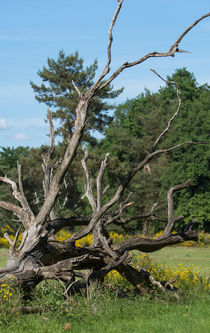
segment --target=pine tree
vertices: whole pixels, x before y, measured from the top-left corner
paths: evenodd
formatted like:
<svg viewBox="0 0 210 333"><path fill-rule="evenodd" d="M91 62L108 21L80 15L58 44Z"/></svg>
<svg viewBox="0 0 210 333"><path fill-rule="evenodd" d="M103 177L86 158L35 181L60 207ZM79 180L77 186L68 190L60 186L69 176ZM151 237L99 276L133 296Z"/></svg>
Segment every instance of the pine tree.
<svg viewBox="0 0 210 333"><path fill-rule="evenodd" d="M79 57L78 52L66 56L64 52L61 49L57 60L48 58L47 62L48 66L37 72L43 82L40 86L32 82L30 82L33 89L36 95L35 96L38 101L44 103L50 107L52 112L53 118L60 120L60 126L57 130L56 134L58 134L65 138L67 137L71 137L74 127L75 109L78 102L78 95L73 86L72 81L83 92L90 88L93 83L97 68L97 60L95 60L93 64L85 68L83 59ZM108 125L112 120L112 117L107 112L115 107L107 101L115 98L122 92L123 88L118 90L113 90L113 86L108 86L99 92L90 103L88 119L86 129L85 141L91 142L91 138L90 129L103 133L104 126Z"/></svg>

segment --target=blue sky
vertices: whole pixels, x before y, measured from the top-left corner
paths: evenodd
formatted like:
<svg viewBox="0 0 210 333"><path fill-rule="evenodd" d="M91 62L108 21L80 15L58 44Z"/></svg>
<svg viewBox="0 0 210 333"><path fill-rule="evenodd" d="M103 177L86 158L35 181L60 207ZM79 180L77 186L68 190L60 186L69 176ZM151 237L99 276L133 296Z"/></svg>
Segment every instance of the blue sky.
<svg viewBox="0 0 210 333"><path fill-rule="evenodd" d="M48 57L57 58L59 50L63 49L66 54L73 53L77 50L87 66L97 58L99 63L99 72L103 67L106 61L106 53L108 30L113 14L117 5L117 0L10 0L6 1L0 0L0 146L39 146L48 142L48 125L44 122L46 111L46 105L37 103L30 85L30 80L36 83L40 82L37 71L45 65ZM196 19L210 11L210 5L209 0L178 0L174 1L162 0L125 0L118 20L114 30L114 39L112 55L112 69L116 68L126 61L133 61L151 51L167 51L171 45L184 30L189 25ZM180 46L181 48L193 52L189 54L178 54L173 58L152 59L137 67L125 70L117 79L114 84L115 88L125 87L124 92L115 103L122 102L141 93L145 87L154 91L163 83L148 69L153 68L163 76L170 75L178 68L185 67L194 73L199 83L210 82L210 17L200 23L185 37Z"/></svg>

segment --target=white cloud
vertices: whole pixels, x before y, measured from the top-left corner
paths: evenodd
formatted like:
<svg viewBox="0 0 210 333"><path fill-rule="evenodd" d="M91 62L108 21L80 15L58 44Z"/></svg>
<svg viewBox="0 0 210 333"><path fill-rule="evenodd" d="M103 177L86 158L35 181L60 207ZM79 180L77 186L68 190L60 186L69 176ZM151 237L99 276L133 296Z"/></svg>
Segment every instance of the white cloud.
<svg viewBox="0 0 210 333"><path fill-rule="evenodd" d="M27 135L23 133L17 133L14 137L15 140L26 140L27 139Z"/></svg>
<svg viewBox="0 0 210 333"><path fill-rule="evenodd" d="M7 126L7 122L5 118L0 118L0 129L6 129L8 125Z"/></svg>

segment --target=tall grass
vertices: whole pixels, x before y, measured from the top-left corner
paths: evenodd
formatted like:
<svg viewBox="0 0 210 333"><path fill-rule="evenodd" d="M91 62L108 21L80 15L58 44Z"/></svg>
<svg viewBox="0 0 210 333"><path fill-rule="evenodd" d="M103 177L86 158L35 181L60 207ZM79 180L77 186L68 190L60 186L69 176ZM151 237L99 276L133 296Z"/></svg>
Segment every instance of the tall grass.
<svg viewBox="0 0 210 333"><path fill-rule="evenodd" d="M34 304L39 304L40 308L40 313L33 314L27 316L17 312L11 313L5 312L0 314L0 332L31 333L39 332L46 333L59 333L67 331L75 333L123 333L121 332L132 333L137 332L146 333L155 332L153 333L175 332L185 333L189 332L200 333L208 332L210 325L210 318L209 314L210 300L206 292L194 291L184 293L178 302L171 294L167 295L156 295L144 297L139 296L132 292L122 295L103 289L98 289L93 290L91 295L88 299L84 296L75 296L65 302L59 294L57 287L56 294L49 294L50 289L39 290Z"/></svg>

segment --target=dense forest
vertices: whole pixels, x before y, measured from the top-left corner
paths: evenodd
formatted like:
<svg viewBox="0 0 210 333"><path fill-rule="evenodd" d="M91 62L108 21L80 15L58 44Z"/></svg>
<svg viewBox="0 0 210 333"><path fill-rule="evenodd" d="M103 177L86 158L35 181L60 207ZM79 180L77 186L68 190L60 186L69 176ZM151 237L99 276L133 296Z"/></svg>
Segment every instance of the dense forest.
<svg viewBox="0 0 210 333"><path fill-rule="evenodd" d="M98 171L100 162L109 151L110 155L107 169L105 173L106 184L110 184L109 195L115 192L118 185L136 163L136 161L142 159L147 151L151 151L155 140L177 108L177 94L176 87L169 83L175 81L179 86L182 103L180 111L165 138L164 146L169 146L188 141L205 143L209 141L210 125L210 86L198 84L194 75L185 68L176 70L174 74L167 78L167 83L156 92L146 89L135 98L129 99L120 105L110 104L111 100L120 95L123 89L115 91L112 86L108 86L92 99L90 106L90 114L85 134L70 171L66 175L63 183L63 187L56 204L56 213L66 217L70 215L79 216L88 216L90 212L90 207L87 200L84 196L85 190L85 175L80 163L87 147L89 152L88 167L94 177ZM124 212L124 219L136 215L136 219L128 226L114 226L119 232L123 232L151 234L163 229L165 225L164 217L167 216L167 192L170 187L191 178L191 185L183 190L175 194L174 199L175 216L184 215L184 219L175 225L177 231L191 220L200 221L200 228L209 231L210 211L210 152L209 145L203 144L186 145L156 158L135 176L135 181L131 182L126 191L132 193L131 199L135 204L129 210ZM68 57L61 51L57 60L48 59L48 66L38 73L44 83L40 86L30 82L39 102L44 103L50 108L53 117L61 122L56 132L62 139L56 146L53 155L53 163L61 158L65 150L67 141L71 139L73 124L73 111L78 101L78 96L74 88L69 89L69 82L74 79L80 85L80 89L85 89L90 87L97 68L97 61L91 66L84 69L82 60L77 53ZM22 166L23 186L30 205L36 214L43 203L44 197L42 163L48 147L44 146L37 148L19 146L18 148L1 147L0 154L0 175L18 181L17 160ZM7 224L16 230L15 217L9 212L0 209L0 219L1 227ZM138 219L138 215L148 211L155 202L159 202L156 211L157 220L151 222L147 219ZM1 182L0 200L11 201L11 189ZM104 135L103 139L99 140L89 129L93 129Z"/></svg>

